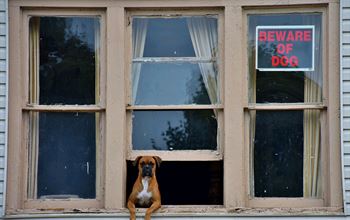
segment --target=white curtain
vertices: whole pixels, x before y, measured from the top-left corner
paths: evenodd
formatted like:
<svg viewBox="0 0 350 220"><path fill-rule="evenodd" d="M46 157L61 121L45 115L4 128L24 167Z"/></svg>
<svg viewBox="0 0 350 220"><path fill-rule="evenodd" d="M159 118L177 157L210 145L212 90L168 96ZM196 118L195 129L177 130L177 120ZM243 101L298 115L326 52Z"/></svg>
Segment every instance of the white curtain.
<svg viewBox="0 0 350 220"><path fill-rule="evenodd" d="M133 58L138 58L143 57L147 31L147 26L148 22L147 19L134 19L133 22L132 38L133 52ZM141 70L141 63L133 63L132 66L132 104L136 104L136 98L138 87Z"/></svg>
<svg viewBox="0 0 350 220"><path fill-rule="evenodd" d="M320 161L320 134L321 130L320 125L320 110L304 110L304 197L320 197L321 190ZM315 54L315 66L314 71L306 72L305 71L304 91L304 103L322 103L322 57L319 55L322 54L321 47L322 44L321 39L321 29L317 28L315 31L315 43L316 47Z"/></svg>
<svg viewBox="0 0 350 220"><path fill-rule="evenodd" d="M187 22L193 46L195 51L196 57L205 58L209 59L217 56L218 42L217 23L217 19L209 19L205 17L187 17ZM216 63L212 62L210 63L199 63L199 66L204 83L210 99L211 103L214 104L218 103L219 97L219 93L217 81L217 67Z"/></svg>
<svg viewBox="0 0 350 220"><path fill-rule="evenodd" d="M39 104L39 93L40 89L39 84L39 59L40 61L39 53L39 49L40 41L39 43L40 33L40 18L36 17L32 17L30 21L29 46L29 58L30 56L29 65L29 85L30 89L29 94L29 102L33 104ZM38 155L39 135L39 113L35 112L30 112L29 123L29 128L31 133L29 139L30 144L30 148L28 152L29 156L29 170L30 174L28 176L28 197L34 199L36 198L36 194L37 186L36 188L37 180Z"/></svg>

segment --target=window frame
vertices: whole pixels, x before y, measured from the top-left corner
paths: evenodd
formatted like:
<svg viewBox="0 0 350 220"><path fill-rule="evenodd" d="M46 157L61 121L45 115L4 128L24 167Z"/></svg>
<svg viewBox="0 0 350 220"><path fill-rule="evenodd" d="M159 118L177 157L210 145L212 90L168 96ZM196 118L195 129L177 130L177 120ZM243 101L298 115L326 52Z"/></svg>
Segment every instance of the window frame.
<svg viewBox="0 0 350 220"><path fill-rule="evenodd" d="M223 160L223 153L224 149L223 138L223 121L224 101L223 94L224 90L223 85L223 34L223 11L219 9L200 9L186 10L168 9L159 11L149 10L128 10L126 14L128 22L126 34L127 56L126 75L127 97L126 113L127 127L127 160L133 160L139 156L144 155L155 155L161 157L163 161L214 161ZM151 61L155 63L162 63L164 60L171 63L175 63L181 60L188 62L200 60L204 58L190 57L162 57L132 58L132 21L133 17L156 18L178 18L185 17L188 16L213 16L217 17L218 27L217 25L218 37L218 50L219 52L215 60L219 67L217 72L219 100L219 104L193 104L171 105L132 105L132 83L131 74L133 60L139 61L144 60ZM214 110L218 110L217 123L217 150L186 150L170 151L148 150L132 150L132 111L134 110Z"/></svg>
<svg viewBox="0 0 350 220"><path fill-rule="evenodd" d="M325 207L330 202L331 192L336 190L340 183L337 180L330 178L331 166L337 166L328 155L333 153L330 146L336 135L336 131L329 129L330 125L339 125L339 120L334 119L334 115L331 116L334 106L330 106L330 102L335 103L337 95L334 92L334 85L329 85L336 80L337 76L330 74L330 70L334 69L336 64L332 61L335 51L330 48L331 36L328 34L332 24L332 19L331 14L335 12L333 8L319 5L315 7L295 8L253 8L248 8L243 12L244 32L248 34L248 15L286 14L295 13L301 14L314 13L320 13L322 20L322 40L321 44L322 50L322 74L323 79L322 92L322 103L250 103L248 99L248 92L249 84L247 79L244 86L246 95L244 100L245 122L245 156L248 160L245 166L248 173L246 181L249 186L247 190L248 195L247 202L249 207L260 207L264 208L271 207ZM254 197L253 193L254 181L253 166L252 168L253 153L251 150L249 132L249 112L253 110L268 111L282 110L283 111L305 110L308 109L320 110L320 124L321 134L320 149L321 157L320 161L321 167L321 184L323 185L322 198L290 197ZM248 56L248 51L244 50L245 64L244 71L249 75ZM248 36L244 41L246 44L246 48L248 48ZM333 37L333 40L337 39ZM333 92L331 89L333 86Z"/></svg>
<svg viewBox="0 0 350 220"><path fill-rule="evenodd" d="M105 120L105 90L104 90L106 78L104 61L105 63L105 15L103 10L48 9L34 9L26 8L21 10L21 15L18 19L18 24L22 32L19 38L20 42L20 46L19 50L23 52L20 58L21 74L19 74L20 79L19 81L22 86L16 90L22 95L19 106L21 113L22 123L21 128L22 134L21 145L26 147L21 153L21 172L23 175L20 179L22 187L21 192L22 209L49 209L53 207L58 207L68 209L71 207L81 208L102 207L103 193L102 186L104 183L103 170L104 150L104 141L103 137ZM29 99L30 82L29 59L29 32L30 26L29 24L30 18L35 16L40 17L98 17L100 22L100 60L99 65L95 68L99 68L97 77L98 79L96 83L99 96L95 104L87 105L77 105L51 104L47 105L37 104L32 104L28 103ZM99 141L96 144L96 197L92 199L73 198L69 199L36 199L28 198L28 179L30 166L28 157L29 149L29 112L34 112L38 113L42 112L53 113L78 112L91 113L99 113L99 122L96 126ZM14 198L10 197L10 201Z"/></svg>
<svg viewBox="0 0 350 220"><path fill-rule="evenodd" d="M123 216L129 212L125 207L126 197L126 159L137 155L128 155L127 148L129 134L126 110L128 101L128 74L130 74L130 39L127 30L129 12L148 11L150 15L169 11L196 12L219 10L222 14L222 19L221 48L221 97L224 109L223 116L221 143L224 160L223 206L205 206L206 213L203 213L203 206L164 206L159 212L158 216L177 215L184 216L196 212L204 216L221 214L225 215L275 215L288 214L329 215L342 213L341 168L339 102L339 35L333 33L339 33L339 1L327 0L301 0L290 2L280 2L277 6L275 0L215 1L167 1L161 3L157 1L112 1L108 0L92 1L87 0L58 2L39 0L28 1L22 0L9 0L9 78L8 153L6 214L38 214L76 212L72 209L85 212L99 212L119 213ZM23 112L25 105L27 75L24 64L27 53L18 53L25 50L23 34L23 13L27 9L43 15L47 12L55 11L62 13L82 13L99 12L104 19L101 23L102 55L101 72L105 78L105 88L100 89L106 93L102 103L104 108L103 147L101 154L105 156L101 162L103 179L101 200L88 204L83 201L55 201L43 203L38 202L32 207L25 206L26 176L26 149L22 143L26 141ZM252 200L249 196L249 135L247 130L249 123L247 115L248 101L248 70L246 13L262 10L284 11L288 12L295 11L299 12L323 10L325 18L323 25L327 24L323 41L325 45L323 74L327 74L327 82L324 86L323 92L328 113L322 116L325 125L321 135L327 139L323 149L327 152L323 181L326 185L322 202L300 198L264 198Z"/></svg>

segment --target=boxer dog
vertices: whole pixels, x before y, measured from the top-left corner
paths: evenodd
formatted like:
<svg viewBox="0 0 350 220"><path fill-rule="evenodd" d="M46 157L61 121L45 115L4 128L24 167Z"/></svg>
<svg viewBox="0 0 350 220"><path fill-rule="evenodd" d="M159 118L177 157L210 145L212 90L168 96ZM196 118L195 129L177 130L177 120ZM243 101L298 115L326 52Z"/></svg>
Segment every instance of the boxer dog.
<svg viewBox="0 0 350 220"><path fill-rule="evenodd" d="M138 166L138 176L135 182L131 193L128 199L127 206L130 212L130 220L136 220L136 214L135 205L136 203L144 207L148 207L145 216L145 220L150 220L151 214L155 211L161 207L161 198L156 177L156 167L160 165L161 161L160 157L154 156L140 156L136 158L133 164Z"/></svg>

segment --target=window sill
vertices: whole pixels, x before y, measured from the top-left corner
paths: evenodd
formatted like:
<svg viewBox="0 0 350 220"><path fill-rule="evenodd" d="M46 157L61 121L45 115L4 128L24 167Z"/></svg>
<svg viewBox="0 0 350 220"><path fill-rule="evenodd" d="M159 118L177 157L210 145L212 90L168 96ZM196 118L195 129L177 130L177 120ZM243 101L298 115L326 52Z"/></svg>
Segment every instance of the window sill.
<svg viewBox="0 0 350 220"><path fill-rule="evenodd" d="M293 217L310 216L344 216L343 207L301 208L246 208L242 207L230 208L227 209L222 206L168 206L164 206L156 212L152 214L152 216L161 217L227 217L236 216L243 217L262 216L266 217L287 216ZM21 210L9 211L5 218L6 219L26 219L55 218L86 217L110 218L121 217L128 217L130 212L126 209L115 210L93 209L54 209L38 210L40 209L32 210ZM144 216L146 209L144 208L139 208L136 210L137 216L141 217Z"/></svg>

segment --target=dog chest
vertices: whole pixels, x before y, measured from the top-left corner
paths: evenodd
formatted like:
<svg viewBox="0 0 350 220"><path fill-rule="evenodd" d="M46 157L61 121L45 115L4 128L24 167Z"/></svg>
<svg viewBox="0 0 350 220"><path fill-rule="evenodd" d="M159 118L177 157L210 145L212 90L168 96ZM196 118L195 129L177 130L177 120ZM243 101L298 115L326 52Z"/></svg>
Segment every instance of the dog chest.
<svg viewBox="0 0 350 220"><path fill-rule="evenodd" d="M149 184L150 177L144 177L142 180L143 190L140 192L139 193L137 197L138 199L138 203L141 205L146 205L150 204L152 196L152 192L148 192Z"/></svg>

